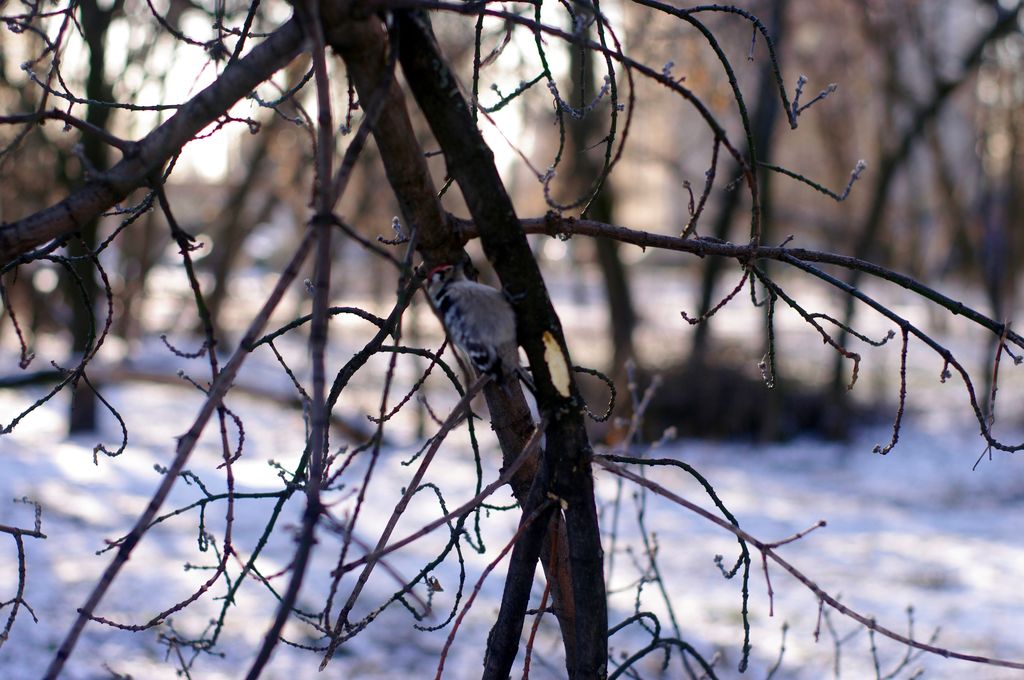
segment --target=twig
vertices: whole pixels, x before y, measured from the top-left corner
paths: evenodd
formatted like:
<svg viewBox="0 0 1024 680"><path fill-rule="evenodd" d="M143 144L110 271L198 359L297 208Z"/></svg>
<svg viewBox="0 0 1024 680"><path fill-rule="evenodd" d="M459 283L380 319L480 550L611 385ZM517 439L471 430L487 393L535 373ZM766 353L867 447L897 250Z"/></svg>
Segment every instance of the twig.
<svg viewBox="0 0 1024 680"><path fill-rule="evenodd" d="M1006 668L1024 670L1024 662L1019 662L963 653L915 640L878 624L873 618L863 615L844 605L783 558L767 543L757 539L745 531L659 485L607 460L602 456L595 456L594 462L612 473L634 482L685 508L748 542L781 567L818 597L820 601L847 617L856 621L865 627L901 644L945 657Z"/></svg>
<svg viewBox="0 0 1024 680"><path fill-rule="evenodd" d="M377 554L385 548L398 522L412 498L419 491L421 481L434 457L449 432L460 423L468 410L471 401L489 380L489 376L482 375L472 384L454 408L435 435L428 450L421 460L401 499L397 503L380 536L374 549L369 554ZM377 562L375 557L367 560L339 614L339 626L344 616L353 608ZM334 650L334 645L331 645L320 667L322 669L330 659Z"/></svg>
<svg viewBox="0 0 1024 680"><path fill-rule="evenodd" d="M192 426L178 441L175 457L157 490L140 516L90 594L60 646L45 673L44 680L56 680L62 670L87 622L150 525L180 475L209 419L219 406L249 354L247 347L259 337L271 314L298 273L313 242L313 230L308 230L282 273L275 287L251 323L240 345L211 386L209 396L200 409Z"/></svg>
<svg viewBox="0 0 1024 680"><path fill-rule="evenodd" d="M523 518L516 532L503 548L499 554L484 570L456 620L447 638L440 656L435 680L441 680L445 662L450 648L459 629L460 625L482 587L484 580L512 549L516 545L521 534L530 527L535 520L546 512L555 502L548 498L540 504L531 514Z"/></svg>

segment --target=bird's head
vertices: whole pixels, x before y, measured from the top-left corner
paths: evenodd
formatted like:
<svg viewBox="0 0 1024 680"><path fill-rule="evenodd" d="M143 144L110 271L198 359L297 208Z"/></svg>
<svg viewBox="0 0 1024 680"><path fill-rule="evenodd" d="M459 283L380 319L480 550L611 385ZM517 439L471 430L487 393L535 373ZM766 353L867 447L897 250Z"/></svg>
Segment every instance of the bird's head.
<svg viewBox="0 0 1024 680"><path fill-rule="evenodd" d="M451 278L455 268L452 264L441 264L431 269L427 276L427 282L430 284L441 282L450 278Z"/></svg>
<svg viewBox="0 0 1024 680"><path fill-rule="evenodd" d="M452 280L457 279L463 276L461 267L451 264L442 264L432 268L426 278L428 290L432 291L436 289L440 286Z"/></svg>

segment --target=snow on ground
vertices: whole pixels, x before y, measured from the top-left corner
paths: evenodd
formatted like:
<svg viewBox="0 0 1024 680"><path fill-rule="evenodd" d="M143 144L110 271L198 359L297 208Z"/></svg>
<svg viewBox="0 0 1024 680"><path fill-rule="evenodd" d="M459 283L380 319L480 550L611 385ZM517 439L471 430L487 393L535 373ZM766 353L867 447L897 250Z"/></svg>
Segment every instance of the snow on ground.
<svg viewBox="0 0 1024 680"><path fill-rule="evenodd" d="M1024 645L1019 634L1024 626L1024 544L1020 541L1024 506L1024 473L1018 460L1003 455L970 471L979 451L977 441L964 432L932 431L911 425L898 448L885 459L870 452L874 444L889 433L881 429L865 431L844 445L805 441L756 449L738 444L685 443L670 451L705 474L745 529L763 540L781 540L824 519L829 525L779 550L783 557L847 605L902 633L906 630L905 608L913 605L916 635L926 640L940 626L937 644L960 652L1024 660ZM723 585L708 555L721 552L730 561L736 553L735 542L698 517L672 511L667 503L651 501L649 528L658 531L663 547L662 568L684 604L682 618L711 642L732 647L727 657L736 660L736 594ZM756 654L770 657L783 621L789 622L784 677L829 677L830 638L823 629L821 643L812 642L817 620L817 599L780 569L769 564L775 595L775 618L769 619L765 583L758 564L752 579L752 613ZM929 678L1016 678L1021 674L924 656L909 668L927 667ZM842 648L843 677L872 677L869 636L863 630ZM658 481L694 501L702 496L697 486L675 471L657 473ZM886 667L891 667L902 651L890 643L878 642ZM832 616L841 636L857 628L856 624Z"/></svg>
<svg viewBox="0 0 1024 680"><path fill-rule="evenodd" d="M976 423L964 418L964 392L956 381L938 386L939 362L916 342L911 348L911 406L898 447L885 458L871 452L892 435L887 427L862 428L846 444L804 440L772 446L696 441L675 442L650 453L687 462L707 477L744 529L763 540L780 541L825 519L828 525L780 549L780 554L828 592L887 627L903 632L912 605L915 635L960 652L1024 661L1024 460L1000 453L971 468L984 451ZM0 654L0 679L38 679L112 553L95 553L127 532L162 478L154 466L169 465L177 436L187 431L202 396L187 385L124 382L103 391L127 420L130 444L121 457L92 459L97 438L66 438L63 394L27 417L11 435L0 437L0 524L30 528L33 508L8 500L25 497L42 503L44 540L26 538L28 573L26 597L39 621L23 610ZM756 554L750 578L751 671L740 676L740 583L723 579L713 558L720 553L730 566L738 549L732 535L650 493L638 499L626 485L611 576L610 621L627 619L636 607L636 560L642 559L636 505L643 501L645 526L657 539L658 564L682 637L706 656L721 655L715 669L721 678L763 678L778 656L783 622L789 624L782 667L774 677L801 680L834 677L837 650L827 624L842 638L838 663L842 678L875 678L867 631L835 614L822 624L819 642L817 598L776 566L770 566L775 615L770 617L764 576ZM150 529L97 613L124 624L139 624L193 592L208 574L216 556L199 548L196 509ZM418 632L409 613L395 605L342 649L324 674L318 674L319 654L279 645L264 679L324 678L432 678L449 630ZM280 489L275 461L287 469L298 459L305 431L301 413L273 401L232 392L227 403L245 422L245 452L233 468L239 494ZM137 634L90 622L63 676L73 680L114 677L113 673L149 680L179 677L158 636L167 626ZM231 606L216 653L197 659L192 679L241 678L270 621L276 598L257 582L249 582ZM409 420L398 419L377 465L358 530L360 540L372 544L412 473L403 462L417 450ZM478 677L483 646L500 600L502 565L485 582L447 658L444 678ZM442 488L449 509L474 495L475 465L461 433L442 448L426 479ZM785 370L814 374L831 365L832 354L813 333L780 315L780 359ZM486 555L464 549L468 591L515 531L516 512L489 512L480 516ZM591 340L572 349L581 363L600 364L603 329L582 301L569 302L556 294L572 338ZM303 505L298 495L286 504L260 563L264 575L287 570ZM921 667L929 678L1016 679L1022 673L924 655L915 658L897 677L908 678ZM299 604L310 612L322 607L340 540L323 530ZM866 350L859 395L891 401L899 347ZM232 541L243 560L254 549L272 508L272 500L239 499ZM338 410L349 420L363 423L379 399L375 381L387 364L377 356L347 391ZM179 636L200 636L221 610L225 585L221 584L169 621ZM542 619L530 677L540 680L564 676L555 624ZM249 359L238 383L287 394L288 380L265 348ZM188 465L213 493L224 489L217 437L207 433ZM409 578L439 551L445 537L439 532L392 556L388 566ZM432 572L444 590L434 595L432 626L443 622L456 597L459 563L451 556ZM179 362L156 340L127 351L137 368L173 376ZM649 478L705 508L713 507L702 489L681 470L648 471ZM684 334L680 318L650 313L639 343L665 351L665 338ZM14 541L0 534L0 602L13 596L17 577ZM443 512L423 494L415 499L394 536L405 536ZM347 487L328 498L337 518L353 513L357 484L370 457L361 453ZM398 582L378 567L356 611L363 614L395 590ZM726 338L751 337L751 311L739 315L732 305L722 312L716 331ZM4 424L43 392L0 390L0 421ZM614 659L641 648L650 637L635 624L612 637ZM674 628L655 584L647 583L639 607L657 614L667 636ZM619 487L613 476L599 471L598 488L606 530ZM637 667L644 678L684 676L676 654L664 673L656 654ZM905 649L875 636L883 676L897 665ZM954 349L975 365L984 345L953 328ZM178 482L164 510L186 506L202 496L197 486ZM222 545L225 505L218 502L205 514L206 526ZM687 307L690 295L660 289L646 291L672 309ZM497 475L493 446L483 426L485 483ZM300 644L316 644L309 628L291 623L285 636ZM336 325L352 344L366 326L343 316ZM283 354L302 367L307 353L301 344L281 342ZM100 440L113 449L120 431L108 417ZM416 373L405 359L399 365L399 383L408 384ZM1019 402L1010 390L999 395L1007 413ZM334 345L333 365L347 357L347 346ZM434 391L430 402L443 416L446 402ZM192 375L202 375L200 361L183 364ZM107 347L104 360L116 360L120 347ZM503 489L493 502L507 505L510 496ZM14 367L14 357L2 352L1 365ZM1006 431L1005 440L1020 441L1024 433ZM354 577L348 575L339 593L344 598ZM272 584L280 592L288 577L279 575ZM861 329L882 336L886 327Z"/></svg>
<svg viewBox="0 0 1024 680"><path fill-rule="evenodd" d="M677 457L703 472L746 530L764 540L781 540L824 518L829 525L780 550L783 556L841 601L899 631L906 629L905 607L913 605L916 635L925 639L941 627L937 644L968 653L1024 660L1024 540L1024 466L1013 456L997 455L971 470L982 449L969 423L908 422L897 450L884 458L870 452L890 437L887 428L867 429L844 445L807 440L761 448L739 443L680 442L656 451L658 456ZM199 403L199 394L184 388L131 383L107 390L127 421L131 445L120 458L93 460L94 439L68 439L62 434L63 398L42 407L0 442L0 499L28 497L42 503L45 540L27 539L28 571L27 599L39 621L23 610L0 654L0 677L15 680L37 678L111 554L95 555L107 540L124 535L161 478L153 465L169 463L175 436L185 430ZM712 558L721 553L728 565L736 556L736 541L722 530L656 496L647 495L645 521L658 540L658 561L684 638L708 656L721 651L720 676L735 677L739 654L739 584L721 578ZM196 512L151 529L100 608L101 615L123 623L141 623L195 588L206 573L182 565L210 565L215 557L197 550ZM816 598L777 567L771 567L775 616L770 618L763 574L756 558L751 577L752 677L762 677L777 655L783 621L791 624L779 678L830 678L834 662L833 643L826 630L815 645ZM414 631L410 615L396 607L344 648L323 677L396 678L432 676L449 628L432 633ZM245 422L247 451L234 467L239 492L276 489L276 472L266 462L294 463L303 430L301 414L267 402L238 396L229 402ZM109 678L111 671L142 679L176 677L154 632L132 633L90 623L68 668L67 678ZM192 670L195 678L239 678L266 627L274 600L254 582L236 599L217 656L203 656ZM446 666L446 678L478 676L480 652L501 594L497 572L472 608ZM376 470L372 506L361 526L363 540L372 541L410 472L400 464L412 449L393 441ZM428 479L444 486L449 506L472 495L474 465L462 442L444 448ZM483 519L488 555L465 552L470 587L514 530L515 513L493 513ZM240 553L247 556L267 518L269 501L238 500L234 541ZM1011 678L1011 672L923 655L904 674L923 666L933 678ZM289 502L262 567L265 573L286 568L301 504L298 499ZM612 622L626 618L634 607L636 573L626 553L618 553L613 575ZM281 646L264 678L315 678L318 655ZM324 533L301 603L307 609L318 609L338 540ZM209 595L171 618L178 634L198 635L219 611L222 584ZM842 678L873 677L868 636L862 629L841 646ZM561 663L551 623L544 623L531 678L560 677ZM188 466L214 490L222 486L216 438L206 437ZM659 470L648 475L660 484L706 507L712 507L699 487L678 470ZM439 544L438 536L393 559L392 564L401 574L413 574ZM637 551L633 490L627 489L619 522L619 548L630 542ZM450 606L458 565L451 559L434 572L445 589L434 598L438 611ZM4 540L0 576L4 599L12 596L16 574L13 540ZM435 503L416 502L395 535L402 536L440 513ZM0 505L0 524L31 527L32 508L5 502ZM666 629L672 628L654 585L645 587L642 606L657 613ZM612 639L615 650L637 649L646 639L636 626ZM200 497L196 486L178 483L166 508L180 507ZM7 418L32 395L0 391L0 410ZM607 524L616 480L603 472L598 480ZM374 577L366 601L373 602L395 589L393 580ZM903 649L876 638L885 670L897 662ZM208 513L209 529L221 534L222 504ZM858 629L854 623L831 616L840 637ZM654 655L641 666L644 677L659 676ZM288 631L298 642L313 643L298 625ZM675 659L664 677L681 677ZM109 425L104 434L108 447L118 431Z"/></svg>

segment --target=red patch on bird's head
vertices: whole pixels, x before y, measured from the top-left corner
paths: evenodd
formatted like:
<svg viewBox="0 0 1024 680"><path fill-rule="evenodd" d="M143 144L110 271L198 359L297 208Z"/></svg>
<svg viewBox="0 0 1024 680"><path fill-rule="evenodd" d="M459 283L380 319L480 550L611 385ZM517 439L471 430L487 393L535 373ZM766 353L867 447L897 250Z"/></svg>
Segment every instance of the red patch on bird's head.
<svg viewBox="0 0 1024 680"><path fill-rule="evenodd" d="M429 272L427 276L427 280L432 280L435 274L447 270L453 269L453 265L449 264L443 264L435 267Z"/></svg>

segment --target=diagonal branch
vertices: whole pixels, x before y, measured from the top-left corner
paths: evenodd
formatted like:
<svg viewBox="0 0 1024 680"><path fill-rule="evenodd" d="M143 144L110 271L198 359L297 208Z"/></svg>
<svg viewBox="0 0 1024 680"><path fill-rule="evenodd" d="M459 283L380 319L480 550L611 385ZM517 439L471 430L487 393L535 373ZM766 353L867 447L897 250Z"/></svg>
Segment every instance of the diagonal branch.
<svg viewBox="0 0 1024 680"><path fill-rule="evenodd" d="M294 19L285 24L242 59L229 65L217 79L185 104L166 121L137 142L125 145L123 159L109 170L99 174L59 203L16 221L0 225L0 263L6 264L47 241L68 236L142 186L203 129L223 115L237 102L293 59L302 49L302 30Z"/></svg>
<svg viewBox="0 0 1024 680"><path fill-rule="evenodd" d="M962 59L960 76L950 80L938 80L931 98L913 111L910 118L912 122L903 133L897 145L882 157L875 180L868 209L859 228L853 253L858 259L868 259L878 248L879 236L882 232L887 208L897 175L910 159L911 153L924 133L942 112L957 90L971 79L990 45L1003 36L1013 31L1019 31L1018 18L1024 10L1024 3L1019 2L1015 7L1004 9L996 5L996 18L987 31L980 36ZM847 297L842 318L846 325L851 325L855 308L853 298ZM847 283L854 288L858 286L862 275L860 271L854 269L847 279ZM838 389L840 370L838 359L833 369L833 388L837 394L843 394ZM839 343L845 342L845 332L840 334Z"/></svg>
<svg viewBox="0 0 1024 680"><path fill-rule="evenodd" d="M240 345L209 388L208 396L189 431L179 438L174 460L166 471L159 487L129 533L120 545L116 554L89 596L53 658L44 676L44 680L54 680L60 675L84 628L115 579L150 526L179 477L209 420L232 385L243 363L249 354L249 348L260 336L272 313L297 275L313 243L313 230L308 230L279 279L277 285L251 323Z"/></svg>

